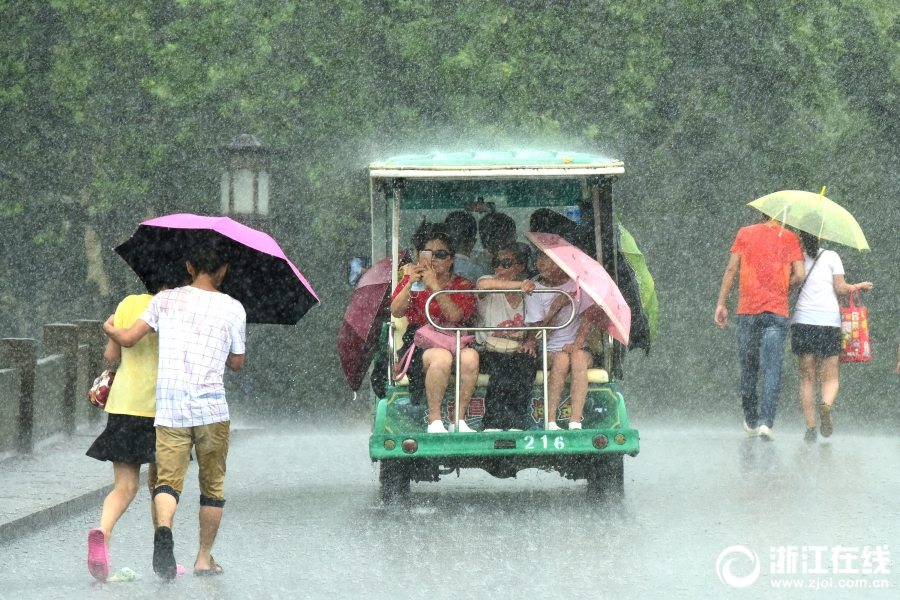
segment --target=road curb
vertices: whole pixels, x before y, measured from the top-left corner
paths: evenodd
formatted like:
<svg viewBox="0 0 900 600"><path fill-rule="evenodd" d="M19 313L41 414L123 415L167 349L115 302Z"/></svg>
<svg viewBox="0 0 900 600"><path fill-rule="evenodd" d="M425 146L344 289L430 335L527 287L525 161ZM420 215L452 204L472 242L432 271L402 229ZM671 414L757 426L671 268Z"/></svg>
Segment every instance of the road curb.
<svg viewBox="0 0 900 600"><path fill-rule="evenodd" d="M9 522L0 525L0 544L5 544L24 536L55 524L61 521L101 505L106 496L113 489L114 485L110 484L77 497Z"/></svg>
<svg viewBox="0 0 900 600"><path fill-rule="evenodd" d="M6 523L0 524L0 544L6 544L15 540L102 505L105 498L114 487L112 483L102 487ZM230 445L234 443L264 432L264 428L250 427L234 428L230 435ZM146 481L146 471L142 469L140 489L144 489Z"/></svg>

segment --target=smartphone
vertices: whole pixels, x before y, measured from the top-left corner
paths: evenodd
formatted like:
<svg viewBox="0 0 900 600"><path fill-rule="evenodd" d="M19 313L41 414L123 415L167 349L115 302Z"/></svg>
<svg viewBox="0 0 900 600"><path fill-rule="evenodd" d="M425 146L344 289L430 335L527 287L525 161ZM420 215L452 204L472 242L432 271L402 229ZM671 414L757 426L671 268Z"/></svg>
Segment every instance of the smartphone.
<svg viewBox="0 0 900 600"><path fill-rule="evenodd" d="M432 250L423 250L418 253L418 258L417 265L426 266L430 265L432 258ZM424 291L428 288L424 282L424 281L420 280L412 283L411 291L419 292Z"/></svg>

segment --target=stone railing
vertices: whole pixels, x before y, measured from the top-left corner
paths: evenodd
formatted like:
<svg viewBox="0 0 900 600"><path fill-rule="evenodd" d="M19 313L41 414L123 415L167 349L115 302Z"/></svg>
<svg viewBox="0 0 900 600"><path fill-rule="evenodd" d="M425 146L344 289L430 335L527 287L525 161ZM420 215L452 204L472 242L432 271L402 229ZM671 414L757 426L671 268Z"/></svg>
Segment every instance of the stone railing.
<svg viewBox="0 0 900 600"><path fill-rule="evenodd" d="M0 340L0 452L32 453L36 442L58 434L72 435L80 425L99 422L103 417L103 411L90 404L87 395L94 378L98 376L105 365L103 354L106 344L101 321L80 320L70 324L49 324L44 327L43 344L31 338L8 338Z"/></svg>

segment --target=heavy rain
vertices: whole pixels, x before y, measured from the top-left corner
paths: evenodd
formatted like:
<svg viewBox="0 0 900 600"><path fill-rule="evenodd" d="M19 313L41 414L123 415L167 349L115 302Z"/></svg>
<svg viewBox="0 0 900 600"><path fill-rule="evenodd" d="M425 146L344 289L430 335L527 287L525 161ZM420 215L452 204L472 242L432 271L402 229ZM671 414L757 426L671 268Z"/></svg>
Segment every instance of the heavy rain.
<svg viewBox="0 0 900 600"><path fill-rule="evenodd" d="M0 598L273 597L694 598L894 598L900 488L898 449L898 253L891 241L900 221L900 6L879 0L650 2L536 2L529 0L275 2L98 0L0 3L0 543ZM658 299L658 328L649 351L605 339L603 362L628 413L624 424L603 421L603 432L633 431L640 450L624 457L624 477L610 490L566 462L574 479L535 461L510 477L509 463L443 461L437 483L422 469L407 490L385 495L382 454L393 431L374 425L390 399L372 389L370 355L358 391L351 388L339 357L338 336L355 287L348 285L348 264L358 256L367 266L408 247L423 216L436 222L482 196L515 218L521 243L533 209L578 207L591 249L621 249L623 236L594 239L592 201L600 227L620 223L640 247ZM144 468L135 499L120 518L109 544L109 576L130 568L137 580L101 582L87 569L88 532L98 526L114 469L84 455L106 424L106 414L87 400L87 388L104 367L102 325L126 296L146 293L144 282L116 250L144 221L179 213L227 217L271 235L320 300L291 325L248 321L244 368L223 375L231 422L224 516L212 554L225 571L220 577L191 576L199 540L197 463L191 463L173 524L175 558L188 572L170 581L153 573L154 534ZM871 251L822 238L821 246L840 255L847 283L874 282L859 300L868 308L871 361L841 364L832 436L809 439L800 405L801 372L788 335L772 441L744 432L738 340L738 284L727 300L730 322L721 330L713 318L737 230L761 220L750 202L781 189L821 193L854 215ZM529 183L463 181L455 188L407 180L393 236L391 208L401 176L375 173L393 157L437 157L521 155L551 153L558 174L577 156L603 157L606 170L578 176L575 196L563 198L548 170ZM550 441L541 412L527 432L450 433L446 439L486 435L500 449ZM414 407L422 451L429 451L424 404ZM294 295L256 288L256 298L287 303ZM615 277L620 266L614 251L599 260Z"/></svg>

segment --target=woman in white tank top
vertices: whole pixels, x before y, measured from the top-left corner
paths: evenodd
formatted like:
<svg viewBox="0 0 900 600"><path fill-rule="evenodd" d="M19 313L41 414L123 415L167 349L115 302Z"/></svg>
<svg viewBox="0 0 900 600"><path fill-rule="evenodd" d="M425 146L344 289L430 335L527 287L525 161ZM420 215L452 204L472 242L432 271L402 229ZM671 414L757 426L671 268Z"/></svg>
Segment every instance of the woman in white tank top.
<svg viewBox="0 0 900 600"><path fill-rule="evenodd" d="M793 353L797 355L800 373L800 402L807 428L804 438L807 442L815 442L817 437L816 426L816 390L817 376L821 384L822 401L819 406L820 430L823 437L829 437L833 431L831 409L838 393L839 384L838 375L841 344L841 324L838 295L847 295L856 290L872 290L872 282L864 282L854 285L846 283L840 257L833 251L820 249L818 237L799 230L798 235L804 251L806 278L803 282L791 322L791 344Z"/></svg>

